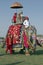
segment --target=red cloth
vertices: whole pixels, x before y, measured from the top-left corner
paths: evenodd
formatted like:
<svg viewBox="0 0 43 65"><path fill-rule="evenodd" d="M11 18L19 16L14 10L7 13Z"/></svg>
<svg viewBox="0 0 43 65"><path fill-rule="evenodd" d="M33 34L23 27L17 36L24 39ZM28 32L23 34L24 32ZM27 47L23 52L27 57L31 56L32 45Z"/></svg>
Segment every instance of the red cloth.
<svg viewBox="0 0 43 65"><path fill-rule="evenodd" d="M6 45L11 45L11 38L10 37L6 37Z"/></svg>
<svg viewBox="0 0 43 65"><path fill-rule="evenodd" d="M14 13L13 19L12 19L14 23L16 23L17 13Z"/></svg>
<svg viewBox="0 0 43 65"><path fill-rule="evenodd" d="M15 25L14 28L14 33L13 37L14 35L13 40L13 44L20 43L20 33L21 25Z"/></svg>
<svg viewBox="0 0 43 65"><path fill-rule="evenodd" d="M13 53L12 50L12 45L7 45L6 48L6 53L7 53L9 49L11 55Z"/></svg>
<svg viewBox="0 0 43 65"><path fill-rule="evenodd" d="M17 25L11 25L8 30L8 33L12 35L13 37L13 44L19 43L20 41L20 34L21 26L23 26L19 24Z"/></svg>
<svg viewBox="0 0 43 65"><path fill-rule="evenodd" d="M23 32L23 37L24 45L27 49L29 45L27 41L28 41L28 38L25 32Z"/></svg>
<svg viewBox="0 0 43 65"><path fill-rule="evenodd" d="M9 49L10 53L11 55L12 53L12 47L11 38L10 37L6 37L6 53L7 53Z"/></svg>
<svg viewBox="0 0 43 65"><path fill-rule="evenodd" d="M17 44L20 43L20 40L15 38L14 36L13 39L13 44Z"/></svg>

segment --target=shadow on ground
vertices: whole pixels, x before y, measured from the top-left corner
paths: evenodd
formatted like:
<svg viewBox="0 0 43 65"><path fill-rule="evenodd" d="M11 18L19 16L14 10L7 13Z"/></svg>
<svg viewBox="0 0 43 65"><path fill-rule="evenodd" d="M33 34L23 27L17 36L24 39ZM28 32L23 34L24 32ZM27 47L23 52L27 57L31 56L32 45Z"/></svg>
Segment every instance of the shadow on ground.
<svg viewBox="0 0 43 65"><path fill-rule="evenodd" d="M13 63L9 64L5 64L8 65L16 65L24 62L25 61L21 61Z"/></svg>
<svg viewBox="0 0 43 65"><path fill-rule="evenodd" d="M13 51L13 54L24 54L26 53L22 50L24 49L22 49L18 52Z"/></svg>
<svg viewBox="0 0 43 65"><path fill-rule="evenodd" d="M11 54L1 53L0 56L9 55Z"/></svg>
<svg viewBox="0 0 43 65"><path fill-rule="evenodd" d="M13 51L13 55L21 54L25 54L23 50L21 50L18 52ZM7 52L3 53L0 53L0 56L9 55L11 54L9 53L5 53Z"/></svg>
<svg viewBox="0 0 43 65"><path fill-rule="evenodd" d="M30 50L30 54L33 55L43 55L43 50L36 50L33 54ZM13 52L13 55L22 54L24 55L26 53L22 50L18 52ZM7 53L1 53L0 56L9 55L11 54L9 53L5 54Z"/></svg>
<svg viewBox="0 0 43 65"><path fill-rule="evenodd" d="M34 54L33 52L34 55L43 55L43 50L36 50Z"/></svg>

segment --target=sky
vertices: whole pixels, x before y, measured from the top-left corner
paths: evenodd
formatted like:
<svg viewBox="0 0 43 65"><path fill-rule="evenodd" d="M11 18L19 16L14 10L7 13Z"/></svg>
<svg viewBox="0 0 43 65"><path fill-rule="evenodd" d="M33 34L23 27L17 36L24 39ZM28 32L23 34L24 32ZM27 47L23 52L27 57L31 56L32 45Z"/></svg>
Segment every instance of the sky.
<svg viewBox="0 0 43 65"><path fill-rule="evenodd" d="M28 16L29 18L29 20L32 26L33 24L35 26L37 30L37 34L42 34L43 36L43 0L0 0L0 37L4 37L3 36L5 37L9 26L12 24L12 20L11 20L13 16L16 11L17 10L13 9L10 8L11 4L13 4L15 2L19 2L23 5L23 9L21 10L23 10L23 14L24 16Z"/></svg>

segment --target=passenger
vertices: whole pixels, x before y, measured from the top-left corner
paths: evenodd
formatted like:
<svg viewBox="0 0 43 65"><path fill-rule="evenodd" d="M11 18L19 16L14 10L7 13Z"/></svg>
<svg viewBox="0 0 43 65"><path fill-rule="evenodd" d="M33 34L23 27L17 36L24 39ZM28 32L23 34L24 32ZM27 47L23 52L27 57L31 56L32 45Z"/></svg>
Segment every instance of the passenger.
<svg viewBox="0 0 43 65"><path fill-rule="evenodd" d="M17 14L17 22L18 24L22 24L23 21L22 20L23 12L21 12Z"/></svg>

